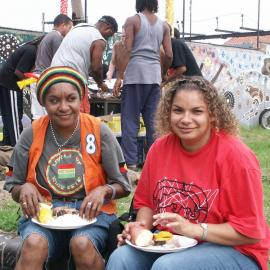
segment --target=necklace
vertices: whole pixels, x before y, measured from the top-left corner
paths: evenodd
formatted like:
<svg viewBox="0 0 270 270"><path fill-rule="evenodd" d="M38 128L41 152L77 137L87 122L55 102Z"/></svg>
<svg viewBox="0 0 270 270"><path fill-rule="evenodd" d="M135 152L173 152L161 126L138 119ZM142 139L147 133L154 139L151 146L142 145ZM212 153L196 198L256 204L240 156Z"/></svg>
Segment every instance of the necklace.
<svg viewBox="0 0 270 270"><path fill-rule="evenodd" d="M55 133L51 120L50 121L50 129L53 136L54 141L58 147L58 152L61 152L63 147L67 144L74 135L77 130L77 129L79 125L79 116L75 127L72 133L68 139L63 143L61 144L57 141Z"/></svg>

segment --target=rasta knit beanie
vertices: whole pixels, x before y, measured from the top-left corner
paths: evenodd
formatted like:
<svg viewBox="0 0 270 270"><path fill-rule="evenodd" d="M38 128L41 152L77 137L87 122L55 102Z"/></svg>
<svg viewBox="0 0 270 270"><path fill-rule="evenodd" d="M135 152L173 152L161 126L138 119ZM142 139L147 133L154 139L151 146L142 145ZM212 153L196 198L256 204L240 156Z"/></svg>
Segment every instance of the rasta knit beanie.
<svg viewBox="0 0 270 270"><path fill-rule="evenodd" d="M44 71L40 76L37 82L36 86L36 90L37 98L40 104L43 105L45 96L51 86L57 83L66 82L71 84L76 87L79 93L81 100L85 93L86 83L86 82L83 76L76 70L70 67L62 66L57 66L55 67L51 67L45 70Z"/></svg>

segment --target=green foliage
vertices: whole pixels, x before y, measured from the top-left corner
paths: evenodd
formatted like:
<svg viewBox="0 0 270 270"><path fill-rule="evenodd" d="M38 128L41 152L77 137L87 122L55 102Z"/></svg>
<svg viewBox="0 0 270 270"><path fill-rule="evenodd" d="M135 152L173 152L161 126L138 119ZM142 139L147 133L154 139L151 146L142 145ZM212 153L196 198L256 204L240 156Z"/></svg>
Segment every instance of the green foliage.
<svg viewBox="0 0 270 270"><path fill-rule="evenodd" d="M133 196L133 193L132 193L127 197L125 197L118 200L117 203L118 215L120 216L121 214L129 211L130 204Z"/></svg>
<svg viewBox="0 0 270 270"><path fill-rule="evenodd" d="M14 231L13 232L17 230L17 226L19 214L18 211L20 206L11 199L9 199L4 202L0 204L0 230L8 232Z"/></svg>
<svg viewBox="0 0 270 270"><path fill-rule="evenodd" d="M270 141L269 139L270 135L270 131L262 128L260 127L256 127L258 128L247 129L249 128L242 128L241 131L241 135L243 139L243 140L254 152L259 160L262 171L263 176L263 180L267 180L270 184L270 153L269 155L270 147Z"/></svg>

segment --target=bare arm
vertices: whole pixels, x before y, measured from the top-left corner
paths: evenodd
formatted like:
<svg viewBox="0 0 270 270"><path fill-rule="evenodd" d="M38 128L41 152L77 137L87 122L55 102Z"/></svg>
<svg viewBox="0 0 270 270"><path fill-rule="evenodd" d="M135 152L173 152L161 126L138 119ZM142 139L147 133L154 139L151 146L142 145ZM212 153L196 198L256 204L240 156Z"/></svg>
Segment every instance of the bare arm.
<svg viewBox="0 0 270 270"><path fill-rule="evenodd" d="M19 203L20 202L20 198L18 197L20 197L20 193L21 185L15 185L17 186L13 186L15 187L13 188L11 193L13 200Z"/></svg>
<svg viewBox="0 0 270 270"><path fill-rule="evenodd" d="M112 51L112 55L108 70L108 72L106 74L108 80L111 80L114 72L115 70L115 46L114 44Z"/></svg>
<svg viewBox="0 0 270 270"><path fill-rule="evenodd" d="M13 200L21 204L24 215L28 217L34 217L38 215L39 209L39 202L43 202L45 200L44 199L33 184L29 183L26 183L22 185L15 185L13 188L11 193Z"/></svg>
<svg viewBox="0 0 270 270"><path fill-rule="evenodd" d="M171 42L170 31L168 26L167 23L164 23L164 32L162 44L162 60L161 58L162 66L162 77L164 77L166 75L167 71L171 65L173 57L172 46Z"/></svg>
<svg viewBox="0 0 270 270"><path fill-rule="evenodd" d="M92 73L93 77L95 81L99 87L102 87L103 83L102 66L103 51L104 51L106 43L102 40L97 40L92 43L90 50L91 60L90 58L91 64L91 66L90 66Z"/></svg>
<svg viewBox="0 0 270 270"><path fill-rule="evenodd" d="M143 207L138 210L137 217L135 222L130 222L126 224L122 234L118 235L118 246L125 244L125 241L126 239L131 240L131 231L132 231L134 227L138 227L138 226L151 230L153 226L153 210L147 207Z"/></svg>
<svg viewBox="0 0 270 270"><path fill-rule="evenodd" d="M153 220L154 222L153 215L153 210L147 207L143 207L138 210L136 221L138 221L145 224L145 227L150 230L153 228Z"/></svg>
<svg viewBox="0 0 270 270"><path fill-rule="evenodd" d="M254 239L246 236L238 232L228 223L225 223L221 224L208 224L208 230L207 241L219 244L232 246L250 244L254 244L260 241L260 239Z"/></svg>
<svg viewBox="0 0 270 270"><path fill-rule="evenodd" d="M228 223L224 223L220 224L208 224L208 230L207 235L205 240L214 243L224 245L232 246L248 244L253 244L257 243L260 239L256 239L248 237L238 232ZM203 234L203 230L199 224L194 224L190 222L186 219L174 213L161 213L163 214L158 214L154 216L155 221L154 226L158 224L165 226L171 229L175 233L179 234L193 238L201 239Z"/></svg>

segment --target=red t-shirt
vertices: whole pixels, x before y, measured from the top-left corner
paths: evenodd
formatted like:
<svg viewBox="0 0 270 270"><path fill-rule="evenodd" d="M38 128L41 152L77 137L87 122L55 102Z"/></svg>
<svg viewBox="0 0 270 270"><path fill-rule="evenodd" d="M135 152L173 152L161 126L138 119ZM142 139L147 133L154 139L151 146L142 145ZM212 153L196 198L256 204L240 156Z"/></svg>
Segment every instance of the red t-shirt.
<svg viewBox="0 0 270 270"><path fill-rule="evenodd" d="M268 269L268 250L270 246L270 234L263 210L263 195L259 163L252 151L237 138L221 133L212 132L210 141L201 149L194 153L187 152L182 148L178 136L171 134L160 138L153 144L148 154L134 198L134 208L149 207L156 213L171 212L177 213L194 223L203 222L217 224L228 222L236 230L247 237L265 239L256 244L236 246L235 248L241 252L256 259L264 270Z"/></svg>

